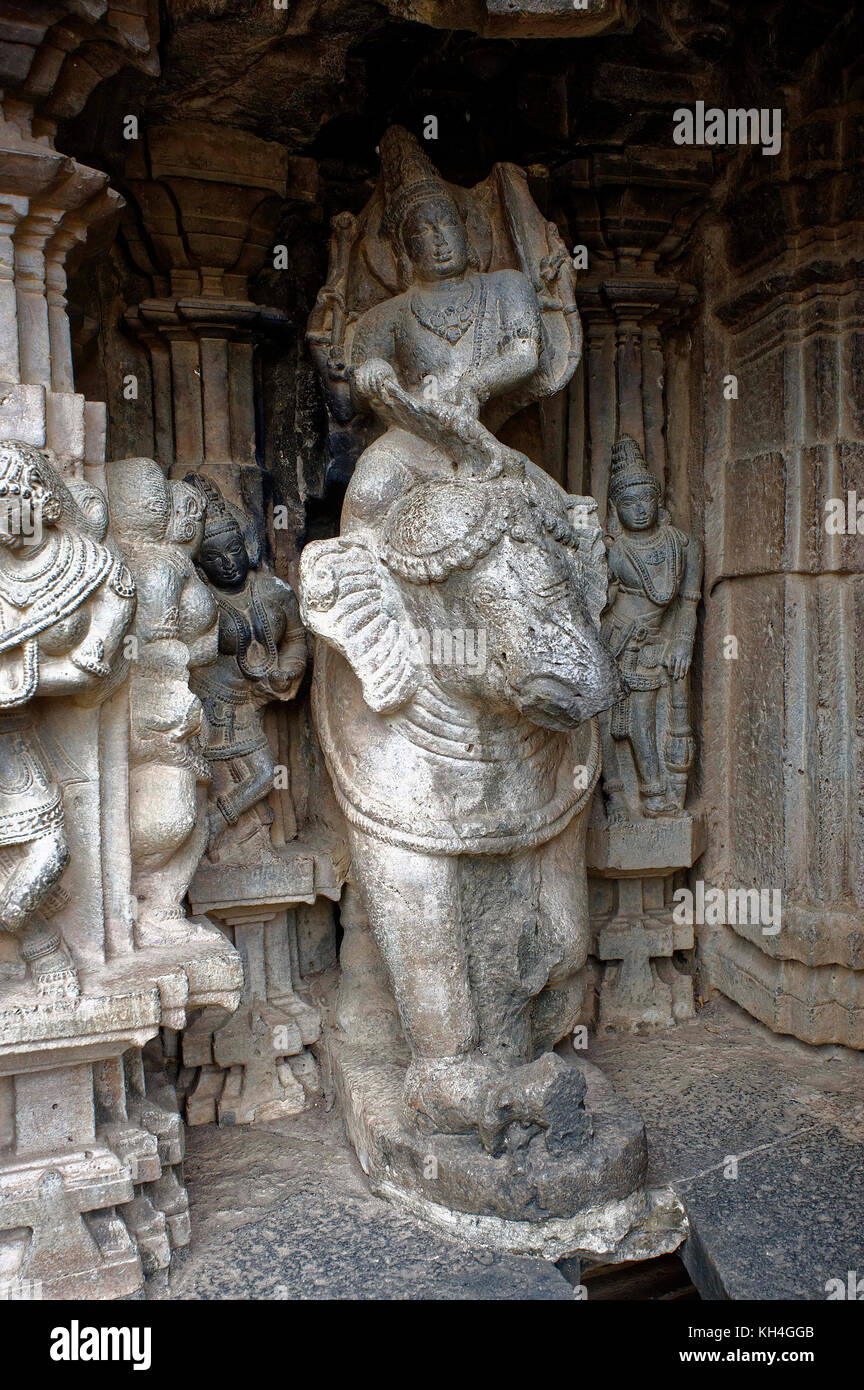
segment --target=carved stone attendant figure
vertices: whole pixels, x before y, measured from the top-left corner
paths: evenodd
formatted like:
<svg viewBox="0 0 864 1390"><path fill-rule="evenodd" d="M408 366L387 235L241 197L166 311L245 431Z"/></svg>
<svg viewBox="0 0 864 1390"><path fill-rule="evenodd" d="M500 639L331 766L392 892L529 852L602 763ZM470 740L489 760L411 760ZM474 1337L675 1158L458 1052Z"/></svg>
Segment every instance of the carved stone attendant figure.
<svg viewBox="0 0 864 1390"><path fill-rule="evenodd" d="M689 718L688 672L691 664L702 575L702 554L699 542L671 524L668 514L661 506L660 486L646 464L636 440L624 435L614 447L609 489L609 605L602 623L603 634L617 660L629 692L602 720L604 776L610 821L676 816L682 812L688 773L695 753Z"/></svg>
<svg viewBox="0 0 864 1390"><path fill-rule="evenodd" d="M360 457L346 495L339 539L309 543L301 557L301 612L319 637L314 694L318 730L339 801L349 824L354 880L395 999L408 1048L402 1093L409 1132L462 1137L463 1186L423 1185L418 1159L399 1163L405 1137L381 1139L380 1083L362 1082L377 1042L362 1021L387 1012L368 993L375 970L367 955L361 1007L343 1011L365 1060L351 1053L340 1083L349 1093L349 1127L379 1182L418 1188L434 1201L524 1216L531 1181L545 1184L547 1212L572 1213L586 1170L573 1155L590 1137L583 1072L550 1052L577 1019L589 940L584 852L588 808L599 769L599 738L593 716L617 701L623 688L597 628L605 596L605 563L592 500L569 496L525 456L503 445L480 418L506 418L506 402L533 399L569 379L580 346L567 295L539 273L548 251L548 232L516 171L501 165L482 206L497 206L499 246L509 235L525 268L484 269L467 228L482 202L444 184L411 137L397 127L381 141L382 185L365 215L365 238L330 297L370 302L364 264L402 288L353 316L351 340L327 355L322 306L312 320L313 342L337 407L350 388L356 409L371 409L383 433ZM483 1167L487 1155L521 1155L514 1167ZM441 635L476 638L453 650ZM341 381L335 357L348 363Z"/></svg>
<svg viewBox="0 0 864 1390"><path fill-rule="evenodd" d="M208 859L213 862L249 865L272 857L269 828L273 816L264 799L274 786L275 761L262 721L262 710L272 702L293 699L305 670L307 655L305 637L293 590L265 568L252 569L238 515L209 480L191 474L186 481L195 485L206 499L205 527L199 562L218 610L219 654L214 665L196 673L193 686L205 709L204 750L211 772Z"/></svg>
<svg viewBox="0 0 864 1390"><path fill-rule="evenodd" d="M0 928L13 933L40 993L56 997L79 994L76 967L58 930L50 924L50 913L69 855L65 832L62 794L38 735L39 718L32 706L33 699L68 696L93 704L109 693L119 647L135 610L135 585L130 571L116 553L101 543L106 527L87 514L43 452L17 441L0 442L0 871L6 876L0 895ZM27 512L36 525L21 524Z"/></svg>
<svg viewBox="0 0 864 1390"><path fill-rule="evenodd" d="M133 859L133 893L139 906L135 935L138 946L171 943L190 930L183 903L190 882L206 846L206 785L210 775L198 743L202 704L189 688L190 675L200 664L215 661L217 650L217 606L191 562L203 534L203 501L186 484L170 482L153 459L128 458L109 465L108 482L112 526L136 574L139 596L134 632L136 648L130 685L130 815Z"/></svg>

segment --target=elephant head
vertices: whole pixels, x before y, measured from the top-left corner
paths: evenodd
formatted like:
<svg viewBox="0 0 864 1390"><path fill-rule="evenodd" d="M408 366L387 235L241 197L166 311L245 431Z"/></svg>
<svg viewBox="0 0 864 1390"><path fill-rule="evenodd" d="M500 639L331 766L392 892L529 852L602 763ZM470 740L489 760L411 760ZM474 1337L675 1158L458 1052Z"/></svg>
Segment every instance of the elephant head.
<svg viewBox="0 0 864 1390"><path fill-rule="evenodd" d="M623 692L616 664L599 637L596 612L589 611L590 597L597 587L583 538L569 525L564 507L555 507L532 481L448 481L421 482L392 504L377 531L311 543L302 554L300 572L301 612L307 625L345 657L360 680L367 705L381 713L391 712L406 704L430 680L452 698L507 715L515 710L531 723L558 730L570 729L616 702Z"/></svg>

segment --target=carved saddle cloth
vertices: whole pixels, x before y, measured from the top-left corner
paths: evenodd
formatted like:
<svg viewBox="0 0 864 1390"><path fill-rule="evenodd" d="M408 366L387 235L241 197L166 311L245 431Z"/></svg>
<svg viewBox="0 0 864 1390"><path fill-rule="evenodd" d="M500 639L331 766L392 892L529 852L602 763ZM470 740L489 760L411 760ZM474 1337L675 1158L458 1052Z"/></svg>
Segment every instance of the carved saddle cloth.
<svg viewBox="0 0 864 1390"><path fill-rule="evenodd" d="M321 642L317 645L313 702L318 731L340 807L351 824L388 843L430 854L507 854L534 847L558 835L590 800L599 771L599 739L594 719L567 734L540 728L519 717L481 729L474 718L426 688L407 711L384 716L368 708L359 681L344 657Z"/></svg>

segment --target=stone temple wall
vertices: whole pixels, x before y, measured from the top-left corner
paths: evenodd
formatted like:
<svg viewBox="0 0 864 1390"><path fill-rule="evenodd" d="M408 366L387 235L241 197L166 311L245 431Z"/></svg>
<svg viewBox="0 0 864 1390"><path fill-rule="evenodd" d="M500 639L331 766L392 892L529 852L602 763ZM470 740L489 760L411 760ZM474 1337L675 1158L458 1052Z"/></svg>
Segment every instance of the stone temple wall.
<svg viewBox="0 0 864 1390"><path fill-rule="evenodd" d="M41 0L0 17L0 467L19 491L43 464L42 491L60 498L57 600L30 613L31 561L0 561L0 939L0 1277L40 1281L49 1296L127 1296L160 1276L190 1232L182 1166L184 1123L241 1124L296 1115L333 1089L372 1185L422 1215L520 1251L592 1249L618 1259L675 1247L683 1228L670 1194L645 1188L644 1131L595 1069L564 1071L553 1047L582 1025L610 1033L671 1029L716 990L780 1034L864 1050L862 691L864 517L861 292L861 19L843 2L772 3L743 18L728 0L589 0L324 0L298 7L99 0L85 6ZM420 622L421 599L470 613L473 569L529 536L538 514L571 558L569 632L588 616L594 700L571 689L564 724L582 730L573 769L559 748L561 688L546 693L538 721L558 778L587 774L550 849L514 833L477 850L478 807L429 854L405 809L414 785L406 760L387 788L386 830L340 784L335 747L346 726L386 753L410 692L437 757L448 672L437 669L434 701L400 642L355 653L355 613L384 594L370 630ZM478 327L470 370L459 357L476 298L425 308L400 225L431 188L463 229L481 304L496 303L494 352L513 372L495 381ZM488 924L506 958L521 893L554 943L538 966L471 965L465 1037L441 1039L411 996L445 950L454 921ZM678 112L700 108L782 113L781 149L673 139ZM512 1162L516 1121L559 1226L539 1232L519 1208L521 1187L491 1182L488 1159ZM380 437L395 430L413 476L453 489L448 534L433 532L434 507L401 501ZM555 1143L586 1143L585 1107L598 1118L592 1177L562 1178ZM517 706L467 675L507 731L536 706L523 672ZM517 754L492 787L505 826L530 780ZM515 1122L483 1067L494 1050L519 1069ZM627 489L654 496L657 544L641 550ZM468 1082L450 1083L447 1064L483 1034ZM64 599L66 551L93 584ZM530 1021L515 1040L500 1021L506 995ZM426 534L454 566L398 549ZM513 508L471 508L494 478ZM24 766L46 802L14 801ZM379 368L407 352L411 390ZM675 911L683 889L700 905L694 921ZM438 809L439 773L416 777Z"/></svg>
<svg viewBox="0 0 864 1390"><path fill-rule="evenodd" d="M848 51L841 41L827 46L812 63L807 87L794 99L784 154L769 166L752 156L732 164L713 225L705 229L705 346L708 380L732 371L739 377L739 399L705 415L704 453L706 557L704 800L710 829L703 873L707 881L778 887L784 897L782 929L772 936L748 925L707 927L700 941L705 978L771 1027L815 1043L834 1041L862 1047L861 958L862 854L861 827L861 534L829 530L827 500L848 498L860 478L862 363L859 200L860 110ZM738 636L738 661L717 660L727 633Z"/></svg>

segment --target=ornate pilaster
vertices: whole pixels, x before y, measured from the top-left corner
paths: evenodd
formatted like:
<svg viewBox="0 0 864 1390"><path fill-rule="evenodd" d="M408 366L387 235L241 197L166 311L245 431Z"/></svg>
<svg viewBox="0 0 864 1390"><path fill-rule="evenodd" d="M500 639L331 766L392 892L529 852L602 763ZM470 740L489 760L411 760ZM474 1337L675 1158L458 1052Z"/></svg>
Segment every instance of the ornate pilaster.
<svg viewBox="0 0 864 1390"><path fill-rule="evenodd" d="M0 197L0 303L4 320L0 336L0 435L51 449L71 473L81 478L85 463L98 465L104 457L104 406L90 403L74 390L65 296L67 259L91 232L120 211L121 198L108 187L108 176L56 151L45 137L35 137L33 112L22 102L6 97L0 116L0 162L3 188Z"/></svg>
<svg viewBox="0 0 864 1390"><path fill-rule="evenodd" d="M783 912L770 922L726 914L700 932L706 980L771 1028L815 1044L837 1043L864 1049L862 770L864 585L864 523L861 512L864 423L861 386L862 303L859 277L860 231L848 191L861 176L858 103L842 101L795 112L777 160L738 160L730 176L728 197L709 235L705 372L716 394L705 437L707 572L705 691L706 739L716 755L706 762L705 804L717 832L706 853L705 881L779 896ZM848 91L849 39L839 37L820 60L820 83L839 94ZM728 373L737 379L737 398L721 402L718 385Z"/></svg>
<svg viewBox="0 0 864 1390"><path fill-rule="evenodd" d="M585 414L588 426L581 459L571 450L567 472L575 488L583 479L608 524L610 466L616 441L627 435L635 441L668 504L672 521L687 525L686 499L678 498L666 442L666 359L669 336L686 317L696 300L696 289L668 270L668 255L676 249L698 206L697 197L709 184L710 163L700 151L635 150L625 159L616 154L593 154L574 163L574 234L589 247L588 274L576 278L576 297L586 328ZM672 892L704 849L704 826L696 811L684 805L688 773L667 768L667 794L682 818L664 823L637 818L625 824L606 822L606 812L588 837L588 868L600 984L599 1024L605 1028L669 1026L693 1013L692 979L674 967L694 945L692 927L676 927L671 918ZM668 699L661 689L658 705L667 732L657 732L661 749L667 738L690 738L688 698L682 681L670 682ZM658 168L671 163L666 183L658 188ZM623 746L610 735L609 750Z"/></svg>

